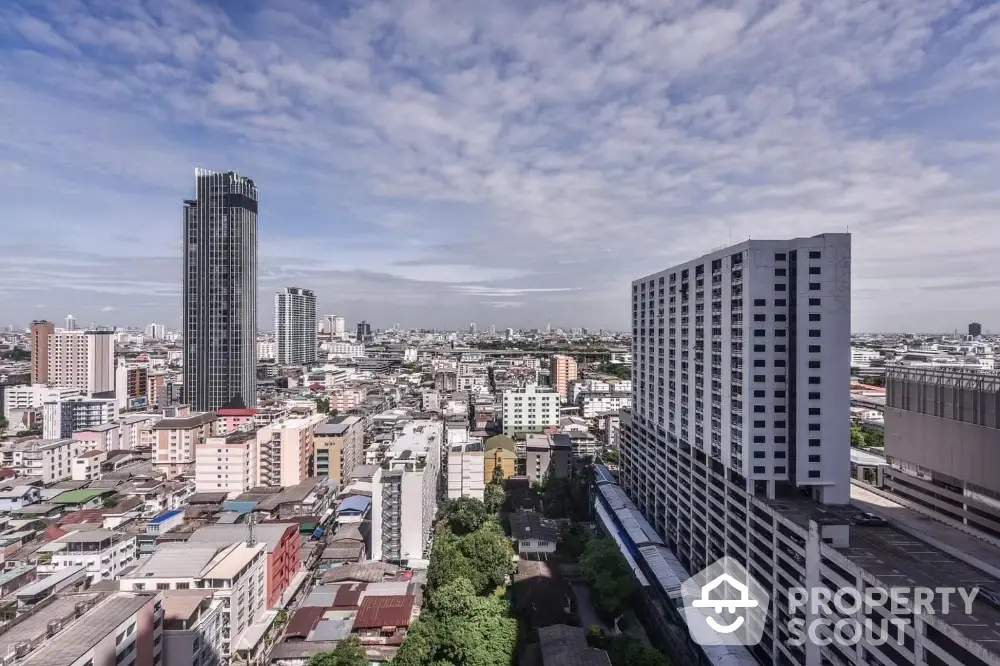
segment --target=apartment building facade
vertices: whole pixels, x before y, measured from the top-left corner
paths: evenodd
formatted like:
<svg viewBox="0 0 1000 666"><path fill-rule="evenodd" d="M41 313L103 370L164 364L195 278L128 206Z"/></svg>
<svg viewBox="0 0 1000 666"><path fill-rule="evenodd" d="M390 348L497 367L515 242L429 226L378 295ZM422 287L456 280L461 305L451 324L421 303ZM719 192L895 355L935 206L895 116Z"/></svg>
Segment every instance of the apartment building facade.
<svg viewBox="0 0 1000 666"><path fill-rule="evenodd" d="M213 429L216 418L215 412L195 412L174 417L161 419L152 426L153 444L152 450L154 467L165 474L169 480L183 474L193 472L198 448L204 446L206 440L214 434Z"/></svg>
<svg viewBox="0 0 1000 666"><path fill-rule="evenodd" d="M49 383L49 346L50 336L55 335L55 326L52 322L43 320L32 321L31 328L31 385L44 385Z"/></svg>
<svg viewBox="0 0 1000 666"><path fill-rule="evenodd" d="M557 354L550 357L550 373L551 385L559 395L560 399L564 402L568 400L570 383L579 379L579 370L577 361L572 356Z"/></svg>
<svg viewBox="0 0 1000 666"><path fill-rule="evenodd" d="M850 502L849 427L850 278L851 256L849 234L825 234L814 237L772 241L746 241L638 280L632 283L633 347L633 407L621 415L621 486L689 572L696 572L727 554L749 567L758 554L747 538L770 542L775 528L770 514L765 528L752 518L754 497L765 503L805 497L817 507L842 508ZM777 622L757 657L780 664L779 651L792 663L803 663L782 644ZM779 559L780 567L750 572L772 582L780 573L806 584ZM847 524L823 525L823 538L838 543L847 539ZM775 562L770 546L760 561Z"/></svg>
<svg viewBox="0 0 1000 666"><path fill-rule="evenodd" d="M397 440L393 443L382 466L377 469L372 479L372 559L394 562L406 562L426 559L429 555L429 546L440 488L441 450L444 435L442 422L420 420L407 423Z"/></svg>
<svg viewBox="0 0 1000 666"><path fill-rule="evenodd" d="M252 488L261 485L261 452L265 446L269 445L273 435L272 428L267 426L252 430L237 430L224 435L207 437L203 443L195 445L195 492L226 492L232 497L246 492Z"/></svg>
<svg viewBox="0 0 1000 666"><path fill-rule="evenodd" d="M138 557L137 540L135 536L106 529L72 531L45 546L52 556L48 564L39 564L39 573L53 573L71 566L85 565L91 584L104 580L113 580L135 563Z"/></svg>
<svg viewBox="0 0 1000 666"><path fill-rule="evenodd" d="M49 339L48 354L48 383L54 386L77 388L89 396L114 392L115 386L114 331L92 330L90 331L63 331L52 334Z"/></svg>
<svg viewBox="0 0 1000 666"><path fill-rule="evenodd" d="M65 439L51 440L40 439L3 445L0 449L0 468L11 468L20 476L29 476L40 477L45 484L49 484L71 479L73 461L82 451L85 445L73 439Z"/></svg>
<svg viewBox="0 0 1000 666"><path fill-rule="evenodd" d="M43 406L43 437L47 439L59 439L73 437L73 433L108 424L118 417L118 408L117 401L113 399L87 399L78 397L57 401L46 402Z"/></svg>
<svg viewBox="0 0 1000 666"><path fill-rule="evenodd" d="M326 415L317 414L306 417L289 419L271 424L271 440L262 446L261 463L261 484L272 486L295 486L313 474L313 467L315 456L315 430L326 419Z"/></svg>
<svg viewBox="0 0 1000 666"><path fill-rule="evenodd" d="M485 478L485 455L483 442L477 441L453 444L449 447L447 461L447 499L472 498L483 501L485 492L485 484L490 480Z"/></svg>
<svg viewBox="0 0 1000 666"><path fill-rule="evenodd" d="M520 388L503 391L501 404L502 408L503 433L509 437L518 433L541 432L546 428L559 425L561 396L553 389L532 384Z"/></svg>
<svg viewBox="0 0 1000 666"><path fill-rule="evenodd" d="M316 298L312 290L289 287L276 293L274 302L275 360L279 365L303 365L316 363L318 346L317 339Z"/></svg>
<svg viewBox="0 0 1000 666"><path fill-rule="evenodd" d="M341 483L350 478L355 467L364 462L364 419L359 416L338 416L330 418L316 427L314 445L314 474L319 475L326 475L336 482Z"/></svg>

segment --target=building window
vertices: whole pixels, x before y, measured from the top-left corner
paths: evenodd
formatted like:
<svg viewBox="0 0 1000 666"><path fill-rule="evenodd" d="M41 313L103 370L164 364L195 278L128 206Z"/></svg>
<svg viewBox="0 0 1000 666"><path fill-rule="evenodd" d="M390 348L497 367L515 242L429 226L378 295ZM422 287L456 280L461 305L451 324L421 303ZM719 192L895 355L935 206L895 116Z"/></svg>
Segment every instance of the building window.
<svg viewBox="0 0 1000 666"><path fill-rule="evenodd" d="M766 321L766 314L760 313L756 313L758 314L754 314L754 321L758 322L762 322Z"/></svg>
<svg viewBox="0 0 1000 666"><path fill-rule="evenodd" d="M809 313L808 320L811 322L817 322L821 321L821 314L819 313Z"/></svg>
<svg viewBox="0 0 1000 666"><path fill-rule="evenodd" d="M775 302L775 306L778 307L785 307L787 303L786 299L776 299Z"/></svg>
<svg viewBox="0 0 1000 666"><path fill-rule="evenodd" d="M821 362L818 360L812 360L808 362L808 367L811 369L819 369L821 366Z"/></svg>
<svg viewBox="0 0 1000 666"><path fill-rule="evenodd" d="M808 446L813 447L817 447L821 446L821 440L817 438L812 438L808 440Z"/></svg>
<svg viewBox="0 0 1000 666"><path fill-rule="evenodd" d="M775 336L778 337L786 337L786 330L784 329L776 329L775 332Z"/></svg>
<svg viewBox="0 0 1000 666"><path fill-rule="evenodd" d="M808 473L808 477L813 479L820 478L821 474L821 472L817 470L810 470Z"/></svg>
<svg viewBox="0 0 1000 666"><path fill-rule="evenodd" d="M774 469L774 473L777 474L785 474L786 472L786 467L784 466L776 466Z"/></svg>
<svg viewBox="0 0 1000 666"><path fill-rule="evenodd" d="M754 367L766 367L766 360L762 359L755 359L754 362Z"/></svg>
<svg viewBox="0 0 1000 666"><path fill-rule="evenodd" d="M766 352L766 345L760 344L755 344L754 347L754 352L758 353L762 352Z"/></svg>
<svg viewBox="0 0 1000 666"><path fill-rule="evenodd" d="M765 306L766 306L766 299L758 298L753 300L753 305L758 307Z"/></svg>
<svg viewBox="0 0 1000 666"><path fill-rule="evenodd" d="M810 329L808 332L808 337L812 338L816 338L821 337L821 330L817 329Z"/></svg>
<svg viewBox="0 0 1000 666"><path fill-rule="evenodd" d="M811 463L817 463L821 462L821 455L817 454L812 454L808 456L808 461Z"/></svg>
<svg viewBox="0 0 1000 666"><path fill-rule="evenodd" d="M811 250L813 251L809 251L809 259L821 259L821 251L815 250Z"/></svg>
<svg viewBox="0 0 1000 666"><path fill-rule="evenodd" d="M775 253L774 258L775 261L785 261L786 259L786 253Z"/></svg>
<svg viewBox="0 0 1000 666"><path fill-rule="evenodd" d="M777 268L773 270L776 277L786 277L786 269L784 268Z"/></svg>
<svg viewBox="0 0 1000 666"><path fill-rule="evenodd" d="M809 274L812 275L820 275L821 273L821 267L819 266L810 266L809 269Z"/></svg>
<svg viewBox="0 0 1000 666"><path fill-rule="evenodd" d="M754 332L754 336L757 337L763 337L766 335L766 331L763 329L755 329Z"/></svg>
<svg viewBox="0 0 1000 666"><path fill-rule="evenodd" d="M782 428L782 429L786 427L786 422L784 421L776 421L774 422L774 426L777 430L777 428Z"/></svg>
<svg viewBox="0 0 1000 666"><path fill-rule="evenodd" d="M754 435L753 441L757 444L761 444L766 443L766 437L763 435Z"/></svg>
<svg viewBox="0 0 1000 666"><path fill-rule="evenodd" d="M779 292L783 292L786 291L786 284L782 283L778 283L774 285L775 291Z"/></svg>
<svg viewBox="0 0 1000 666"><path fill-rule="evenodd" d="M753 394L755 398L762 398L766 397L766 391L762 389L756 389Z"/></svg>
<svg viewBox="0 0 1000 666"><path fill-rule="evenodd" d="M765 467L763 466L754 466L753 469L753 473L757 474L761 474L765 473Z"/></svg>
<svg viewBox="0 0 1000 666"><path fill-rule="evenodd" d="M754 375L753 380L756 383L762 383L766 381L766 379L765 375Z"/></svg>
<svg viewBox="0 0 1000 666"><path fill-rule="evenodd" d="M808 395L808 399L813 400L817 400L821 399L821 395L820 392L809 392Z"/></svg>
<svg viewBox="0 0 1000 666"><path fill-rule="evenodd" d="M756 459L762 459L766 457L766 453L763 451L754 451L752 456Z"/></svg>
<svg viewBox="0 0 1000 666"><path fill-rule="evenodd" d="M808 305L812 307L817 307L821 305L821 299L819 298L809 298L808 301Z"/></svg>
<svg viewBox="0 0 1000 666"><path fill-rule="evenodd" d="M786 375L775 375L773 380L777 383L785 383L786 379Z"/></svg>
<svg viewBox="0 0 1000 666"><path fill-rule="evenodd" d="M821 413L821 409L818 407L809 407L808 410L808 414L811 416L819 416Z"/></svg>
<svg viewBox="0 0 1000 666"><path fill-rule="evenodd" d="M809 290L812 291L816 291L821 290L821 283L811 282L809 284Z"/></svg>
<svg viewBox="0 0 1000 666"><path fill-rule="evenodd" d="M777 353L785 353L787 350L786 345L782 344L776 344L774 350Z"/></svg>
<svg viewBox="0 0 1000 666"><path fill-rule="evenodd" d="M819 385L821 382L821 378L817 376L810 376L808 379L808 384L813 385Z"/></svg>
<svg viewBox="0 0 1000 666"><path fill-rule="evenodd" d="M808 348L808 352L811 353L820 353L821 351L821 346L819 345L809 345Z"/></svg>
<svg viewBox="0 0 1000 666"><path fill-rule="evenodd" d="M821 430L821 424L817 423L812 423L808 424L808 430L811 432L817 432Z"/></svg>
<svg viewBox="0 0 1000 666"><path fill-rule="evenodd" d="M774 454L774 458L777 459L785 459L786 457L786 452L784 451L775 451ZM775 439L776 443L777 443L777 438Z"/></svg>

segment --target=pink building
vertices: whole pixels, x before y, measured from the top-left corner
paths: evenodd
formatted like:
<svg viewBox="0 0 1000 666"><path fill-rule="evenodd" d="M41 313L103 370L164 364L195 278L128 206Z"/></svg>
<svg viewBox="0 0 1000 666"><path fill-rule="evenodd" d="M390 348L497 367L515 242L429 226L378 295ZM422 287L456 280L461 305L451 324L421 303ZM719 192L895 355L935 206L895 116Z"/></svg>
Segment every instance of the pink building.
<svg viewBox="0 0 1000 666"><path fill-rule="evenodd" d="M261 485L261 449L271 443L272 435L271 425L255 430L233 430L224 435L209 437L196 446L195 478L196 492L226 492L233 496L246 492L252 488Z"/></svg>
<svg viewBox="0 0 1000 666"><path fill-rule="evenodd" d="M212 436L216 417L215 412L200 412L188 413L178 410L181 415L160 420L152 428L153 441L152 450L154 467L165 474L169 480L181 475L193 473L197 447L204 444L205 440Z"/></svg>
<svg viewBox="0 0 1000 666"><path fill-rule="evenodd" d="M116 423L109 423L79 431L73 432L73 439L90 444L85 448L94 449L104 452L120 449L120 426Z"/></svg>
<svg viewBox="0 0 1000 666"><path fill-rule="evenodd" d="M364 402L366 395L366 390L359 388L338 388L331 391L328 396L329 400L329 407L331 411L336 410L340 413L344 413L357 407Z"/></svg>
<svg viewBox="0 0 1000 666"><path fill-rule="evenodd" d="M215 429L215 435L220 436L225 435L246 426L252 426L255 422L255 418L257 413L257 409L220 409L216 411L217 419Z"/></svg>

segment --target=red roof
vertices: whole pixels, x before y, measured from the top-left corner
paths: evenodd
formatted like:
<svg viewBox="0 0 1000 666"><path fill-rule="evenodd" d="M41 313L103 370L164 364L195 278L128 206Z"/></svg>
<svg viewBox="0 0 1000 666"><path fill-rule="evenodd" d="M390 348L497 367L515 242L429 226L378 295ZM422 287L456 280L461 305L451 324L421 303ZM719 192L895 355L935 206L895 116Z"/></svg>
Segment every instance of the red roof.
<svg viewBox="0 0 1000 666"><path fill-rule="evenodd" d="M50 541L61 538L62 537L69 533L58 528L53 526L50 526L45 529L43 533L46 539Z"/></svg>
<svg viewBox="0 0 1000 666"><path fill-rule="evenodd" d="M9 468L0 468L0 480L11 478L16 476L16 470Z"/></svg>
<svg viewBox="0 0 1000 666"><path fill-rule="evenodd" d="M82 510L74 511L66 515L58 524L63 525L87 523L94 523L103 522L104 509L88 509Z"/></svg>
<svg viewBox="0 0 1000 666"><path fill-rule="evenodd" d="M349 583L341 586L338 590L336 594L333 606L335 608L354 608L358 607L361 600L361 594L367 587L367 583Z"/></svg>
<svg viewBox="0 0 1000 666"><path fill-rule="evenodd" d="M364 598L359 609L353 625L353 629L376 629L384 627L407 627L410 623L414 600L413 595L391 595L383 596L369 595Z"/></svg>
<svg viewBox="0 0 1000 666"><path fill-rule="evenodd" d="M310 607L300 608L291 618L288 624L285 636L286 638L298 638L305 639L320 621L325 613L327 609L322 607Z"/></svg>

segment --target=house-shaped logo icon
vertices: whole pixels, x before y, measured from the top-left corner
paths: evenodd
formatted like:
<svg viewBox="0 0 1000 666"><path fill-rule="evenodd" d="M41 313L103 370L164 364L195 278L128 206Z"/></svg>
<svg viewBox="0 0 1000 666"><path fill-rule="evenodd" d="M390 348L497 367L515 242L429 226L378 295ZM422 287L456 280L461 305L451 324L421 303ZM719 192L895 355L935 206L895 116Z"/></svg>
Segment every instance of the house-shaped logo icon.
<svg viewBox="0 0 1000 666"><path fill-rule="evenodd" d="M701 645L753 645L761 641L770 596L746 571L735 559L724 557L686 581L681 587L685 603L684 614L692 639Z"/></svg>

